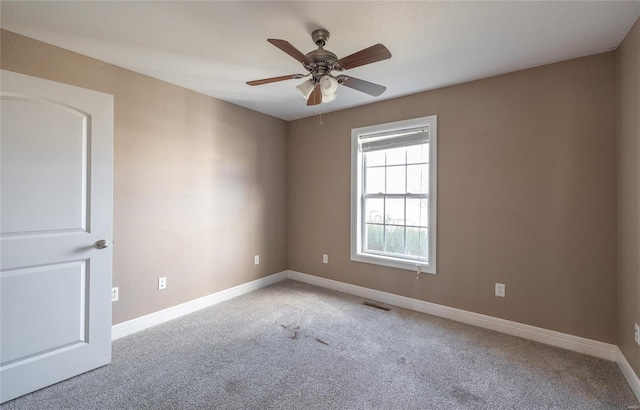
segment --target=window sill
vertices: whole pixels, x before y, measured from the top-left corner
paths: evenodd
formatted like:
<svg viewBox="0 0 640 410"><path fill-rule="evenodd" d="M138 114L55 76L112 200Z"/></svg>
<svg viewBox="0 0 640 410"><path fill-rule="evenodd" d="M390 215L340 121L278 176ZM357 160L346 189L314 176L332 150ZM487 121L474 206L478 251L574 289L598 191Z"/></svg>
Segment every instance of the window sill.
<svg viewBox="0 0 640 410"><path fill-rule="evenodd" d="M351 255L351 260L353 261L378 265L407 270L415 272L418 270L418 265L420 268L420 272L423 273L436 274L435 267L423 262L402 259L370 254L359 253Z"/></svg>

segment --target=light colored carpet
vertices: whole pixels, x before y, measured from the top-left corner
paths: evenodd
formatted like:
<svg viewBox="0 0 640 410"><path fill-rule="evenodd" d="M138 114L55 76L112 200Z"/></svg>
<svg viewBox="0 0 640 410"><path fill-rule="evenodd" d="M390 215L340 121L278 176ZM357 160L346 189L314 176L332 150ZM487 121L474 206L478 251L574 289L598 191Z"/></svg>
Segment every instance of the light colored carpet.
<svg viewBox="0 0 640 410"><path fill-rule="evenodd" d="M638 403L615 363L471 326L395 307L387 311L363 305L363 299L288 280L113 342L113 363L5 404L2 409L351 409L625 409Z"/></svg>

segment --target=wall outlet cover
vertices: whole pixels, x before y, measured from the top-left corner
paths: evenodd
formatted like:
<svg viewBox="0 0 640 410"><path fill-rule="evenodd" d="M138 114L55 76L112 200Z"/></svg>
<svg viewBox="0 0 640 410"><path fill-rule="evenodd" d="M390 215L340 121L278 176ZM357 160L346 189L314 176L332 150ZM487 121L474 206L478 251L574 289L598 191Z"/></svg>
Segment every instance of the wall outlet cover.
<svg viewBox="0 0 640 410"><path fill-rule="evenodd" d="M324 264L328 264L328 256L327 254L323 254L323 262Z"/></svg>
<svg viewBox="0 0 640 410"><path fill-rule="evenodd" d="M111 302L118 301L119 297L119 288L117 287L113 287L111 291Z"/></svg>
<svg viewBox="0 0 640 410"><path fill-rule="evenodd" d="M505 284L497 283L495 285L495 295L499 297L505 297Z"/></svg>
<svg viewBox="0 0 640 410"><path fill-rule="evenodd" d="M166 289L167 285L167 279L166 277L162 277L158 279L158 289L161 290Z"/></svg>
<svg viewBox="0 0 640 410"><path fill-rule="evenodd" d="M258 265L260 261L260 255L255 255L254 258L254 265Z"/></svg>

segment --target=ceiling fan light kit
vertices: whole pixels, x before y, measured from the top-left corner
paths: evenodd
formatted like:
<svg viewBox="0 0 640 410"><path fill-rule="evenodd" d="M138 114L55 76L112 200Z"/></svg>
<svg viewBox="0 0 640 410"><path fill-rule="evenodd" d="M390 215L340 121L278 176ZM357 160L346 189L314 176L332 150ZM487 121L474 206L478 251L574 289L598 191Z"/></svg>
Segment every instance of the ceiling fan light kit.
<svg viewBox="0 0 640 410"><path fill-rule="evenodd" d="M296 87L298 90L301 96L306 100L310 97L309 96L315 87L313 80L309 79L302 83Z"/></svg>
<svg viewBox="0 0 640 410"><path fill-rule="evenodd" d="M322 103L328 103L333 101L337 98L337 94L324 95L323 93L322 99Z"/></svg>
<svg viewBox="0 0 640 410"><path fill-rule="evenodd" d="M321 77L320 82L321 91L324 96L334 95L338 87L338 83L337 79L328 75L324 75L326 76Z"/></svg>
<svg viewBox="0 0 640 410"><path fill-rule="evenodd" d="M269 42L301 63L309 74L294 74L246 82L252 86L311 76L311 78L298 85L297 90L307 101L308 106L331 102L337 98L338 85L342 85L376 97L380 95L385 91L386 87L345 75L334 76L331 71L342 71L390 58L391 54L383 44L377 44L340 59L333 53L324 49L330 35L326 29L317 29L312 32L312 39L319 48L306 54L302 53L287 41L276 39L268 39Z"/></svg>

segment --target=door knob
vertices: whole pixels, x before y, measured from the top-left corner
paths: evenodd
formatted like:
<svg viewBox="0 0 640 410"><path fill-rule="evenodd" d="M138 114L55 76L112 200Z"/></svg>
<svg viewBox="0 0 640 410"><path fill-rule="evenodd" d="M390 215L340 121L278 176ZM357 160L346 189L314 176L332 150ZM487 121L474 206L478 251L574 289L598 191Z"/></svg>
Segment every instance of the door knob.
<svg viewBox="0 0 640 410"><path fill-rule="evenodd" d="M108 241L106 240L100 240L96 242L95 245L97 249L104 249L108 247L109 245Z"/></svg>

